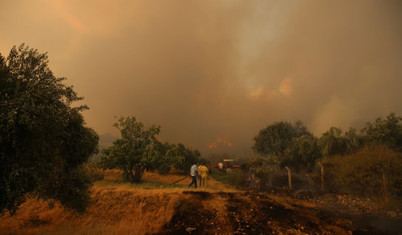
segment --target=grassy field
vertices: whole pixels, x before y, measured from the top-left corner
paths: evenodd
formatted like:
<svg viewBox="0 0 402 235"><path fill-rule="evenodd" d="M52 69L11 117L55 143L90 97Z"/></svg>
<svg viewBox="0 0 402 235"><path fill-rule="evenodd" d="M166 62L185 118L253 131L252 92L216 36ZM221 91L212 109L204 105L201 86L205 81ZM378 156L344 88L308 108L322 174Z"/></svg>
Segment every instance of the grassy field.
<svg viewBox="0 0 402 235"><path fill-rule="evenodd" d="M176 173L172 173L164 176L156 173L146 172L143 178L144 182L140 184L131 184L122 181L121 174L119 170L107 170L103 172L105 176L103 180L96 182L92 188L91 202L85 213L80 215L74 212L64 210L57 202L54 207L50 209L47 202L30 198L24 203L12 218L6 213L1 217L0 226L0 234L121 234L139 234L154 233L159 232L163 225L169 222L175 210L175 205L181 200L185 200L188 196L182 192L188 190L186 186L190 183L190 177ZM221 190L230 191L234 190L213 179L210 179L208 186L203 188L193 189L212 192ZM172 185L172 183L184 178L185 179Z"/></svg>

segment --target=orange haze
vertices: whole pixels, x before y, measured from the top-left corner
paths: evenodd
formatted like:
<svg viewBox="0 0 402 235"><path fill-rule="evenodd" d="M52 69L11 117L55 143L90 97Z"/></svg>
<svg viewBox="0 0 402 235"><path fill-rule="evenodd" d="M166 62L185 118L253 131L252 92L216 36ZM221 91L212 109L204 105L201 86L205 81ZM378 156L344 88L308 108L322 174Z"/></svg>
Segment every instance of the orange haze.
<svg viewBox="0 0 402 235"><path fill-rule="evenodd" d="M266 125L279 121L301 121L307 125L308 129L318 135L334 126L347 130L351 125L359 129L367 122L394 112L398 115L402 115L402 26L402 1L355 0L323 1L318 0L284 1L272 1L260 0L252 1L230 0L202 1L175 0L169 1L125 0L48 1L44 0L30 1L2 0L0 4L0 53L6 56L13 45L26 44L43 52L48 52L51 68L57 77L67 77L67 83L72 84L90 108L84 115L88 125L99 133L103 142L111 136L118 136L118 130L112 126L118 116L132 115L144 123L162 125L160 140L192 146L203 152L226 151L240 154L251 149L252 139ZM231 143L215 142L216 136L225 136ZM227 146L223 149L213 147L219 145Z"/></svg>

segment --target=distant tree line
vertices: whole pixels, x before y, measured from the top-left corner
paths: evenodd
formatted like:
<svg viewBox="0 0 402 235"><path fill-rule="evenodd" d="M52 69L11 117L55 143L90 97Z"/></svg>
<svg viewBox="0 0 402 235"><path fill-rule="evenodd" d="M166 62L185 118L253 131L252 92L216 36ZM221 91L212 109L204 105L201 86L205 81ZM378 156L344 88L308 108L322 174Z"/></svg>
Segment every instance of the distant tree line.
<svg viewBox="0 0 402 235"><path fill-rule="evenodd" d="M312 174L317 167L317 162L321 161L327 168L326 176L329 184L333 185L327 189L333 191L342 190L350 192L364 191L369 188L373 191L383 191L382 195L390 194L390 188L401 188L402 184L402 118L392 113L385 118L380 117L373 122L368 122L359 132L353 127L343 134L340 128L332 127L319 137L315 137L301 122L292 123L286 122L278 122L261 129L254 139L254 144L252 148L258 155L248 163L249 170L259 176L263 186L272 185L271 174L276 166L287 167L295 171L301 171ZM395 195L402 196L400 190L392 190Z"/></svg>
<svg viewBox="0 0 402 235"><path fill-rule="evenodd" d="M393 150L400 152L402 151L402 118L397 116L393 112L384 119L380 118L376 119L374 123L368 122L359 134L356 129L352 128L343 134L341 128L332 127L319 137L315 137L300 121L294 124L287 122L278 122L268 126L260 130L257 136L254 137L254 144L252 149L263 157L274 156L282 166L291 166L295 169L310 172L313 170L318 160L324 157L328 157L353 153L367 145L383 145Z"/></svg>

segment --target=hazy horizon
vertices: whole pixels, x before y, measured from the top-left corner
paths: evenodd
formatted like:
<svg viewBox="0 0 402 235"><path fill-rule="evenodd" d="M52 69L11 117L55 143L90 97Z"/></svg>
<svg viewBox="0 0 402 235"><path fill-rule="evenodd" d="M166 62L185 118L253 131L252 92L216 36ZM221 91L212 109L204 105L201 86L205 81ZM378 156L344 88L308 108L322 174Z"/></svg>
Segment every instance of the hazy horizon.
<svg viewBox="0 0 402 235"><path fill-rule="evenodd" d="M23 43L42 52L48 52L50 68L57 77L67 77L66 83L73 86L91 110L83 112L87 124L105 139L120 135L113 124L120 116L135 116L137 120L146 124L156 124L161 126L160 140L172 143L181 143L200 150L204 154L217 152L244 153L250 150L252 139L264 127L278 121L302 121L316 136L334 126L346 131L350 127L361 128L363 124L394 112L398 115L402 115L402 13L402 2L361 0L357 1L242 1L238 0L198 1L173 0L169 1L96 1L38 0L34 1L0 0L0 53L6 57L13 46Z"/></svg>

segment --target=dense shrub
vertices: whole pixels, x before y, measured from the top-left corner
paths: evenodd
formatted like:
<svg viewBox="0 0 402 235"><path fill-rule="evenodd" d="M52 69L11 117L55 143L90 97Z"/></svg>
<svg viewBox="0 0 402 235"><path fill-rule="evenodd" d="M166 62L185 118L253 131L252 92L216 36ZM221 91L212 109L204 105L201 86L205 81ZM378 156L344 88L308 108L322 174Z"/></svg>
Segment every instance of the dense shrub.
<svg viewBox="0 0 402 235"><path fill-rule="evenodd" d="M394 151L382 146L366 147L354 154L340 156L336 156L323 159L323 163L325 167L325 185L327 190L339 193L346 193L380 199L386 202L392 198L400 201L402 198L402 154Z"/></svg>
<svg viewBox="0 0 402 235"><path fill-rule="evenodd" d="M104 178L104 174L101 168L96 167L96 164L87 164L86 163L85 168L86 173L91 181L91 182L103 180Z"/></svg>
<svg viewBox="0 0 402 235"><path fill-rule="evenodd" d="M171 166L169 164L163 163L164 164L160 164L158 167L158 173L162 175L164 175L168 174L171 169Z"/></svg>
<svg viewBox="0 0 402 235"><path fill-rule="evenodd" d="M228 176L228 181L230 185L235 187L238 188L245 188L247 185L247 178L244 172L240 170L232 170L227 172Z"/></svg>

